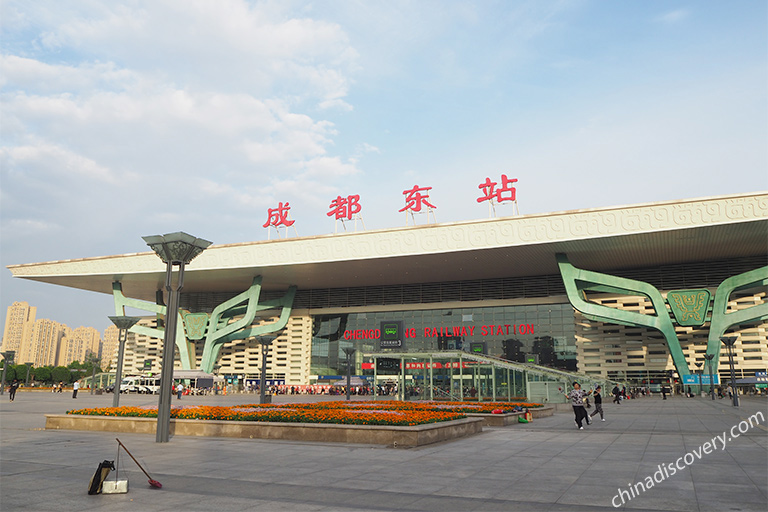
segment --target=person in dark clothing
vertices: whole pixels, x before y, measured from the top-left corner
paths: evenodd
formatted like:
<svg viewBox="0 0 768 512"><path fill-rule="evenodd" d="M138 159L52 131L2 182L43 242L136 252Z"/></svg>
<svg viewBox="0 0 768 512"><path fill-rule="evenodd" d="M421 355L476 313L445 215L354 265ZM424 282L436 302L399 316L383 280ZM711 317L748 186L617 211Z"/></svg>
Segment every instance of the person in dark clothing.
<svg viewBox="0 0 768 512"><path fill-rule="evenodd" d="M591 424L591 421L584 405L584 398L592 393L592 391L586 392L582 391L579 382L573 382L573 389L568 393L563 392L564 395L571 400L571 401L575 416L575 420L578 429L583 429L582 421L586 419L587 425Z"/></svg>
<svg viewBox="0 0 768 512"><path fill-rule="evenodd" d="M593 395L594 399L595 410L590 414L590 417L593 417L599 413L601 418L601 421L605 421L604 416L604 412L602 407L601 386L597 386L594 391Z"/></svg>
<svg viewBox="0 0 768 512"><path fill-rule="evenodd" d="M620 389L616 386L615 386L612 391L614 398L613 402L619 404L621 403L620 398Z"/></svg>
<svg viewBox="0 0 768 512"><path fill-rule="evenodd" d="M13 379L12 383L9 386L9 398L12 403L15 399L16 392L19 386L19 383L17 379Z"/></svg>

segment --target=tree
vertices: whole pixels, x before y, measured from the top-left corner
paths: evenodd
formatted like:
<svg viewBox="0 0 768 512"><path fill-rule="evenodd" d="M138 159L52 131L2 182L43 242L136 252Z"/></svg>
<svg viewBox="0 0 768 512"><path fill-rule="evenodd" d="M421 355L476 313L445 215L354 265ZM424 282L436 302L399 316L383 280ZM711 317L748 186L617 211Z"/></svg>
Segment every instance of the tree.
<svg viewBox="0 0 768 512"><path fill-rule="evenodd" d="M95 367L95 372L101 374L102 370L100 366L101 362L100 358L95 354L89 351L86 355L85 360L83 364L83 369L85 369L87 374L90 375Z"/></svg>
<svg viewBox="0 0 768 512"><path fill-rule="evenodd" d="M39 367L41 368L36 368L32 370L35 380L40 382L49 383L52 381L52 372L50 367Z"/></svg>
<svg viewBox="0 0 768 512"><path fill-rule="evenodd" d="M56 366L51 372L51 378L53 382L63 382L66 384L70 383L71 379L70 371L67 367L61 366Z"/></svg>
<svg viewBox="0 0 768 512"><path fill-rule="evenodd" d="M96 368L96 373L101 373L102 371L100 367L100 360L97 355L93 354L92 352L88 352L84 358L84 362L74 361L69 364L68 367L71 370L85 370L81 372L72 372L78 375L91 375L94 365Z"/></svg>
<svg viewBox="0 0 768 512"><path fill-rule="evenodd" d="M16 374L15 370L14 365L11 364L7 365L5 380L6 378L6 382L12 382L15 377L16 379ZM0 372L2 371L1 369Z"/></svg>
<svg viewBox="0 0 768 512"><path fill-rule="evenodd" d="M15 375L18 380L22 383L26 381L27 371L27 365L22 364L14 365ZM30 369L30 379L32 374L32 369Z"/></svg>

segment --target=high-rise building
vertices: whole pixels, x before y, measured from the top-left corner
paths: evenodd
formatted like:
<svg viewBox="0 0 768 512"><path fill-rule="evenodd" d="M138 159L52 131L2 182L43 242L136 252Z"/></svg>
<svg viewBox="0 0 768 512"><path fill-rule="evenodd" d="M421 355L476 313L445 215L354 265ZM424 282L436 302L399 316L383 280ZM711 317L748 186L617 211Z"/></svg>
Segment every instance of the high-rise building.
<svg viewBox="0 0 768 512"><path fill-rule="evenodd" d="M92 327L85 327L81 326L64 336L62 340L58 363L60 365L65 366L74 361L78 361L83 362L89 354L93 354L99 358L101 343L101 339L99 331Z"/></svg>
<svg viewBox="0 0 768 512"><path fill-rule="evenodd" d="M311 363L311 339L312 321L311 317L304 315L290 318L286 327L274 340L271 344L266 362L266 378L287 385L301 385L309 382ZM256 377L260 375L262 358L261 345L254 339L226 344L222 347L216 372L223 376L230 376L234 375ZM161 365L163 338L128 332L124 355L123 374L151 372L159 373ZM200 366L202 358L204 341L200 340L194 344L194 358L196 367ZM141 327L157 328L157 317L143 317L138 323ZM174 365L174 369L183 369L177 350ZM265 318L260 323L272 323L277 318Z"/></svg>
<svg viewBox="0 0 768 512"><path fill-rule="evenodd" d="M57 322L49 319L39 319L34 322L31 336L28 343L26 343L19 362L31 362L35 367L46 366L55 366L57 363L59 348L64 332L63 326Z"/></svg>
<svg viewBox="0 0 768 512"><path fill-rule="evenodd" d="M31 336L36 314L36 308L31 306L26 302L14 302L7 310L6 318L2 343L1 347L2 351L15 351L15 363L26 362L23 358L25 356L24 349Z"/></svg>
<svg viewBox="0 0 768 512"><path fill-rule="evenodd" d="M65 325L49 319L36 319L36 308L23 301L17 301L8 307L2 343L0 347L1 351L15 351L14 361L18 364L31 363L36 367L43 366L65 366L74 361L84 361L87 354L91 353L101 357L101 335L94 327L80 327L74 330ZM109 350L115 350L112 346Z"/></svg>
<svg viewBox="0 0 768 512"><path fill-rule="evenodd" d="M117 353L119 342L119 330L115 325L111 325L104 330L103 337L101 355L101 368L105 370L110 369L117 364Z"/></svg>

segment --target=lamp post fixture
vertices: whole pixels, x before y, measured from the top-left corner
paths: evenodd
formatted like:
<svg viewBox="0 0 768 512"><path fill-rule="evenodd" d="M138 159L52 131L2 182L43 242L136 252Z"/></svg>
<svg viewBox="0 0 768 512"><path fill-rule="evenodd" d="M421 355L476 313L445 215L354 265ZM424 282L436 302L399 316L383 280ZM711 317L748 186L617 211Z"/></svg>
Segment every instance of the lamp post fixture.
<svg viewBox="0 0 768 512"><path fill-rule="evenodd" d="M260 336L255 338L262 348L261 355L261 362L260 385L260 404L264 404L266 400L266 363L270 344L275 340L271 337Z"/></svg>
<svg viewBox="0 0 768 512"><path fill-rule="evenodd" d="M24 364L27 366L26 381L25 386L28 387L29 387L29 380L31 367L32 367L34 363L32 362L28 362Z"/></svg>
<svg viewBox="0 0 768 512"><path fill-rule="evenodd" d="M110 316L108 317L119 330L118 347L118 356L113 393L113 400L112 407L119 407L120 393L120 385L122 378L122 371L125 345L127 338L127 331L137 323L140 319L139 317L125 316Z"/></svg>
<svg viewBox="0 0 768 512"><path fill-rule="evenodd" d="M739 336L723 336L719 339L726 345L729 357L731 380L730 386L731 385L732 392L733 406L739 407L739 402L737 390L735 383L734 355L733 351L733 347Z"/></svg>
<svg viewBox="0 0 768 512"><path fill-rule="evenodd" d="M4 394L6 375L7 366L13 362L15 354L15 351L7 351L3 352L0 352L4 359L4 363L2 372L2 376L0 384L0 395Z"/></svg>
<svg viewBox="0 0 768 512"><path fill-rule="evenodd" d="M710 388L712 400L715 400L714 382L713 367L713 359L716 354L705 354L705 358L709 364L710 384Z"/></svg>
<svg viewBox="0 0 768 512"><path fill-rule="evenodd" d="M156 443L169 442L171 397L170 391L173 375L173 365L180 291L183 286L185 265L190 262L212 243L182 232L171 233L171 234L141 237L147 244L161 259L166 265L166 273L165 288L169 295L166 311L161 372L161 380L158 409L156 436ZM175 288L172 283L173 266L179 266L178 279Z"/></svg>
<svg viewBox="0 0 768 512"><path fill-rule="evenodd" d="M350 401L351 374L351 359L352 355L356 352L356 348L342 348L346 356L346 362L347 366L346 373L346 400Z"/></svg>

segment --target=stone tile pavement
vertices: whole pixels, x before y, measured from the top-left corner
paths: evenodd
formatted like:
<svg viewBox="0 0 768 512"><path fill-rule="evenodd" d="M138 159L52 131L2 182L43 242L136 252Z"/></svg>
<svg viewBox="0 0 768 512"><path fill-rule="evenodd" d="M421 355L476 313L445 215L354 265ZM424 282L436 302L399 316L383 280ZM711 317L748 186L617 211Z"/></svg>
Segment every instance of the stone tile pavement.
<svg viewBox="0 0 768 512"><path fill-rule="evenodd" d="M605 405L607 422L596 422L579 432L570 413L560 413L527 425L487 429L481 434L466 439L411 449L396 449L377 446L255 440L174 437L168 444L155 444L153 435L119 434L120 439L164 487L154 490L134 463L122 453L120 475L131 480L128 494L87 496L87 483L101 460L116 458L115 433L44 431L44 413L59 413L78 407L111 406L112 395L96 396L81 392L76 401L68 394L19 392L14 403L0 396L0 510L87 510L292 511L539 511L596 511L618 508L636 511L764 511L768 509L768 399L743 399L740 409L723 400L652 397ZM688 465L642 492L635 484L658 471L659 465L668 465L724 432L727 438L733 426L736 437ZM258 401L254 395L184 397L179 404L231 405ZM155 404L156 397L128 396L121 399L123 405ZM303 401L308 397L276 397L276 401ZM630 484L638 490L634 497L625 493L623 503L618 491L630 492ZM740 422L758 414L751 428Z"/></svg>

